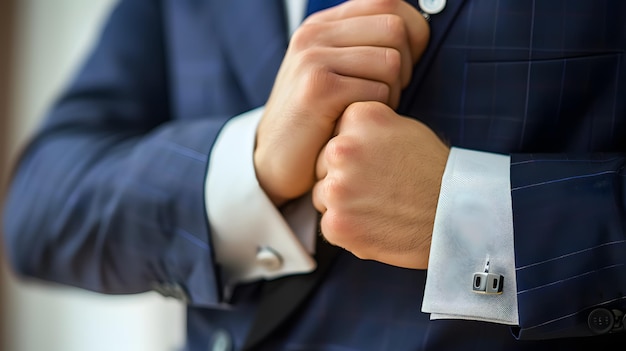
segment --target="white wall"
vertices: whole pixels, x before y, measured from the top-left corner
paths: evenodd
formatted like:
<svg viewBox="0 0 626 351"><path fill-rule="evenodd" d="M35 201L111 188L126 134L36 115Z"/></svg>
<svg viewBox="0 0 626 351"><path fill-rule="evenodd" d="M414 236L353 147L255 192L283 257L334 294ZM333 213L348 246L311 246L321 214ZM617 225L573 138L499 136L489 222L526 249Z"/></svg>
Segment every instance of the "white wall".
<svg viewBox="0 0 626 351"><path fill-rule="evenodd" d="M5 329L0 337L0 349L7 351L168 351L180 349L184 338L184 307L175 301L164 299L154 293L131 296L104 296L76 289L32 283L19 282L3 268L0 284L5 300L3 320ZM10 158L13 158L39 121L46 109L63 86L90 45L100 26L103 18L115 0L17 0L15 48L13 52L14 58L13 84L11 110L11 124L9 132L1 137L9 137Z"/></svg>

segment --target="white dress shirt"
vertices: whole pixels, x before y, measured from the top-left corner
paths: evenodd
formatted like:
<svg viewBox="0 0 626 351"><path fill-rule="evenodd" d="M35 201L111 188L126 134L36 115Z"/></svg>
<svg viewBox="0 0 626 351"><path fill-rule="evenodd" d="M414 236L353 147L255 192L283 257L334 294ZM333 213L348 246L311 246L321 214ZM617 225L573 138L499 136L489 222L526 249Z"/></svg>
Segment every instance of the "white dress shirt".
<svg viewBox="0 0 626 351"><path fill-rule="evenodd" d="M508 156L452 148L444 174L434 226L427 279L422 311L431 314L431 319L448 318L481 320L514 325L518 323ZM309 196L298 199L279 211L272 203L258 184L253 164L253 155L256 129L263 113L262 107L233 118L223 128L212 150L205 186L205 201L212 234L212 239L217 261L223 269L226 296L236 283L262 279L271 279L288 275L312 272L316 266L312 256L315 245L318 218ZM504 279L503 294L480 294L473 291L473 273L484 272L485 261L489 260L489 272L502 275ZM284 0L290 35L294 32L304 16L306 0ZM459 248L472 248L469 252L458 252ZM430 21L437 21L435 14Z"/></svg>

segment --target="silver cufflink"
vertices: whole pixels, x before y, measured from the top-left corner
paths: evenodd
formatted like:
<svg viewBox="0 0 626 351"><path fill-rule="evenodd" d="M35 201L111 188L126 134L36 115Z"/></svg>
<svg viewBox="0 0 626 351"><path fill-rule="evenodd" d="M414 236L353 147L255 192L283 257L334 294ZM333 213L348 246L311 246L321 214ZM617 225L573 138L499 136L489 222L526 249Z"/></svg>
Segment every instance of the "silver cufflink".
<svg viewBox="0 0 626 351"><path fill-rule="evenodd" d="M256 256L256 260L259 265L263 267L269 271L276 271L282 267L283 263L282 257L276 251L271 248L267 246L259 247Z"/></svg>
<svg viewBox="0 0 626 351"><path fill-rule="evenodd" d="M501 274L489 273L490 266L489 268L490 262L488 257L485 264L484 272L480 272L474 273L473 277L472 288L473 292L485 294L501 294L503 291L503 282L504 278Z"/></svg>

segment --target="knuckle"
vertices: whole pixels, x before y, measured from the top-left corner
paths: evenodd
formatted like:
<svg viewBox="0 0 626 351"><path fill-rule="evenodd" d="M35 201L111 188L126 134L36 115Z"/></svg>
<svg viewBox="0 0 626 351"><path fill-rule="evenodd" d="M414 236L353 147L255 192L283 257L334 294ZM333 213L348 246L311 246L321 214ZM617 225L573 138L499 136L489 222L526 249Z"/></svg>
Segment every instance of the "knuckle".
<svg viewBox="0 0 626 351"><path fill-rule="evenodd" d="M308 46L310 42L308 41L306 37L311 34L306 33L305 26L302 26L302 27L293 33L292 37L289 43L289 48L290 50L299 51L303 49Z"/></svg>
<svg viewBox="0 0 626 351"><path fill-rule="evenodd" d="M329 164L335 164L342 163L342 161L351 159L356 152L356 148L354 144L350 138L337 136L330 140L327 144L325 151L325 157Z"/></svg>
<svg viewBox="0 0 626 351"><path fill-rule="evenodd" d="M393 40L397 43L406 38L407 32L404 21L400 16L393 14L388 14L383 17L383 24L384 29Z"/></svg>
<svg viewBox="0 0 626 351"><path fill-rule="evenodd" d="M326 240L332 244L343 248L349 251L360 259L371 259L375 257L375 252L366 243L358 232L356 219L343 212L336 211L329 209L323 216L320 225L321 232Z"/></svg>
<svg viewBox="0 0 626 351"><path fill-rule="evenodd" d="M384 104L378 102L370 101L364 102L357 102L353 103L345 110L343 119L344 118L350 121L356 121L356 122L371 118L381 114L388 109Z"/></svg>
<svg viewBox="0 0 626 351"><path fill-rule="evenodd" d="M344 118L352 123L357 123L360 125L374 125L383 128L387 126L388 122L388 113L390 109L386 104L374 101L369 101L367 102L359 102L351 104L346 110L344 114ZM354 158L354 157L358 156L356 147L350 156Z"/></svg>
<svg viewBox="0 0 626 351"><path fill-rule="evenodd" d="M402 68L402 59L400 51L390 48L385 48L384 57L385 65L389 71L390 74L395 77L399 76Z"/></svg>
<svg viewBox="0 0 626 351"><path fill-rule="evenodd" d="M316 69L311 71L304 79L304 88L302 92L305 101L311 101L309 102L319 101L327 95L329 91L333 90L332 87L336 83L333 83L334 78L332 74L320 69Z"/></svg>
<svg viewBox="0 0 626 351"><path fill-rule="evenodd" d="M327 200L327 203L331 205L339 203L346 197L347 189L345 183L338 179L334 177L326 179L324 189L323 188L324 195Z"/></svg>
<svg viewBox="0 0 626 351"><path fill-rule="evenodd" d="M294 50L299 51L311 46L316 40L320 32L320 24L308 21L300 26L293 34L291 38L289 46Z"/></svg>
<svg viewBox="0 0 626 351"><path fill-rule="evenodd" d="M314 69L321 69L320 65L321 59L323 55L321 48L307 48L298 53L298 58L300 66L308 70Z"/></svg>
<svg viewBox="0 0 626 351"><path fill-rule="evenodd" d="M349 233L350 221L344 214L333 209L328 209L326 213L323 216L320 224L320 228L326 239L332 244L342 247L350 247Z"/></svg>
<svg viewBox="0 0 626 351"><path fill-rule="evenodd" d="M338 81L339 77L328 69L322 62L320 59L320 50L310 49L304 52L300 55L301 77L301 82L300 91L304 96L305 99L316 99L324 96L335 89L339 83Z"/></svg>
<svg viewBox="0 0 626 351"><path fill-rule="evenodd" d="M358 120L359 116L365 114L368 109L369 102L356 102L349 105L345 110L342 118L345 122L343 123L348 123L353 122Z"/></svg>

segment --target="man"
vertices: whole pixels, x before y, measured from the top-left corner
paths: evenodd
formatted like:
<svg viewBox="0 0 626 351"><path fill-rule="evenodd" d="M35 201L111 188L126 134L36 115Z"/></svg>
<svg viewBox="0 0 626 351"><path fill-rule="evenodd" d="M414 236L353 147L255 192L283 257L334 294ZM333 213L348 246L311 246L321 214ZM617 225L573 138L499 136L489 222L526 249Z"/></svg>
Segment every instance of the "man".
<svg viewBox="0 0 626 351"><path fill-rule="evenodd" d="M589 349L624 341L624 205L626 126L622 61L626 4L617 0L538 2L469 0L421 1L419 6L396 0L353 0L312 15L294 32L287 48L288 30L301 18L303 2L126 0L117 6L89 60L53 109L18 165L4 216L9 258L20 273L106 293L135 293L153 289L188 302L188 349L345 350ZM316 240L317 216L324 239Z"/></svg>

